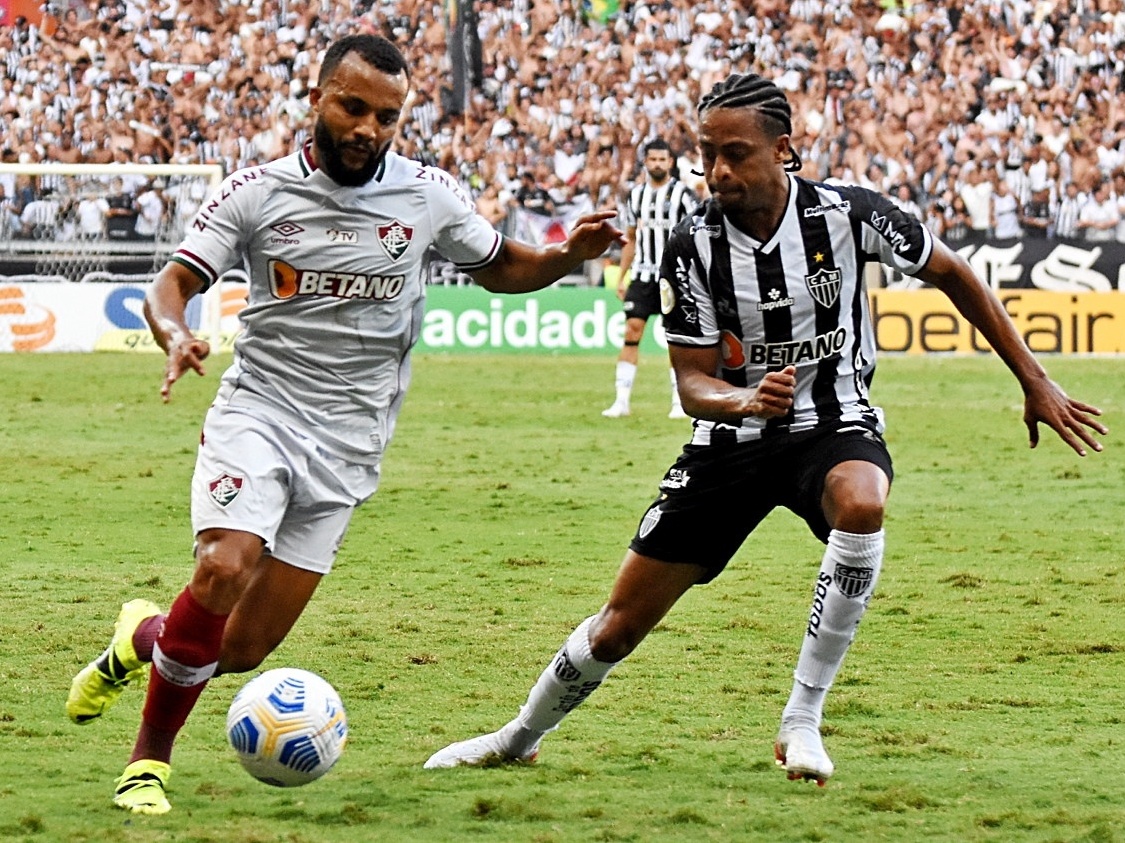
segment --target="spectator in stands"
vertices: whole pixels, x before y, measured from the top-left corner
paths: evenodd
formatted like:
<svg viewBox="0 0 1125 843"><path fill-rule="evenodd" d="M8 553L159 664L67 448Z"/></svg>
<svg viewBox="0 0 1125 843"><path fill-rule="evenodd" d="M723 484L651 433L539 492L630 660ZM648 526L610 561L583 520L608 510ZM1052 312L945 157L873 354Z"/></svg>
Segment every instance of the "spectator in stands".
<svg viewBox="0 0 1125 843"><path fill-rule="evenodd" d="M123 180L115 177L111 182L111 191L106 200L109 207L106 213L106 233L109 238L115 240L130 240L136 237L135 223L138 215L133 196L126 191Z"/></svg>
<svg viewBox="0 0 1125 843"><path fill-rule="evenodd" d="M948 205L943 213L944 220L943 239L957 248L968 239L970 223L970 218L962 196L949 190L952 194Z"/></svg>
<svg viewBox="0 0 1125 843"><path fill-rule="evenodd" d="M165 212L165 203L162 193L166 183L161 179L151 180L137 195L134 201L134 207L137 213L134 224L135 235L140 239L151 240L155 239L163 220Z"/></svg>
<svg viewBox="0 0 1125 843"><path fill-rule="evenodd" d="M1089 242L1113 242L1116 238L1116 232L1120 217L1116 201L1111 195L1109 183L1101 180L1095 187L1092 196L1082 207L1079 213L1077 227L1080 232L1084 232L1085 240Z"/></svg>
<svg viewBox="0 0 1125 843"><path fill-rule="evenodd" d="M1036 189L1032 190L1030 200L1025 204L1021 204L1020 224L1026 236L1031 239L1045 239L1053 235L1054 213L1050 200L1050 192L1048 186L1044 185Z"/></svg>
<svg viewBox="0 0 1125 843"><path fill-rule="evenodd" d="M495 182L489 182L476 199L477 211L483 216L498 230L502 230L508 217L508 206L507 201L510 197L501 195L501 187Z"/></svg>
<svg viewBox="0 0 1125 843"><path fill-rule="evenodd" d="M1113 194L1118 207L1119 217L1119 221L1116 232L1116 240L1121 243L1125 243L1125 169L1117 168L1112 175Z"/></svg>
<svg viewBox="0 0 1125 843"><path fill-rule="evenodd" d="M912 186L904 182L895 186L889 197L894 204L907 213L919 220L923 220L925 217L921 208L915 200L915 193Z"/></svg>
<svg viewBox="0 0 1125 843"><path fill-rule="evenodd" d="M959 193L969 217L968 239L975 243L982 243L991 235L992 219L992 203L993 185L991 180L986 177L985 166L982 162L971 167L968 171L965 185L961 188Z"/></svg>
<svg viewBox="0 0 1125 843"><path fill-rule="evenodd" d="M76 206L77 235L79 239L95 240L100 239L104 236L106 228L106 221L110 206L105 197L96 192L88 192L81 197Z"/></svg>
<svg viewBox="0 0 1125 843"><path fill-rule="evenodd" d="M6 239L22 229L20 214L16 211L16 205L12 197L8 192L4 183L0 181L0 238Z"/></svg>
<svg viewBox="0 0 1125 843"><path fill-rule="evenodd" d="M1055 237L1065 240L1077 240L1081 235L1078 225L1081 211L1087 200L1086 196L1080 193L1078 186L1075 182L1071 181L1066 184L1063 196L1057 205L1054 223L1054 231Z"/></svg>
<svg viewBox="0 0 1125 843"><path fill-rule="evenodd" d="M1020 204L1009 183L1006 179L1001 178L997 180L992 197L992 220L993 236L999 241L1012 241L1021 236L1022 232L1020 221L1021 211Z"/></svg>
<svg viewBox="0 0 1125 843"><path fill-rule="evenodd" d="M526 169L520 176L520 185L515 194L515 200L519 207L529 212L544 216L553 216L556 212L555 202L548 190L538 183L535 172Z"/></svg>
<svg viewBox="0 0 1125 843"><path fill-rule="evenodd" d="M20 217L22 237L39 240L50 240L57 239L62 218L62 205L52 189L41 190L40 195L25 206Z"/></svg>
<svg viewBox="0 0 1125 843"><path fill-rule="evenodd" d="M962 188L944 162L988 168L999 157L1021 204L1046 180L1054 201L1071 180L1084 192L1121 166L1125 85L1121 85L1125 30L1112 30L1095 14L1071 14L1071 4L1002 3L997 14L978 0L962 4L906 4L896 33L876 30L880 4L831 2L738 4L684 0L626 4L606 22L584 16L570 0L537 0L524 20L507 3L480 3L477 10L482 38L483 82L472 94L471 116L455 113L446 87L419 85L420 96L404 128L404 150L457 170L457 144L478 146L481 170L494 172L511 161L520 173L546 164L574 189L574 158L586 143L581 189L603 201L622 189L605 175L603 140L608 138L616 182L636 169L632 151L661 134L689 161L698 161L693 139L681 130L700 91L730 69L759 69L794 91L794 128L806 153L803 176L859 182L878 164L889 184L910 183L924 212L949 184ZM445 31L438 4L396 0L357 5L219 0L205 3L134 0L122 5L59 0L60 28L46 38L26 20L0 31L0 130L7 146L26 161L69 160L68 135L87 163L129 161L221 162L228 172L254 159L267 160L304 142L305 96L326 43L344 30L384 31L406 51L418 80L446 80ZM459 140L455 128L470 119L476 128ZM567 138L575 150L555 162ZM1096 4L1120 10L1118 0Z"/></svg>

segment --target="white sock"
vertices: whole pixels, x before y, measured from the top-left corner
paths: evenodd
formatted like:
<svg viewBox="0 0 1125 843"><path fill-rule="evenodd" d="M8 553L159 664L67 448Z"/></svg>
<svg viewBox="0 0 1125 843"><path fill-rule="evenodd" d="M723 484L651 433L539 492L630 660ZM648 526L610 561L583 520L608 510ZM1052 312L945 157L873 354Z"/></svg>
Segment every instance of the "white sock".
<svg viewBox="0 0 1125 843"><path fill-rule="evenodd" d="M808 625L794 675L794 685L781 719L787 724L806 724L819 728L825 697L842 663L872 594L881 569L884 549L884 532L856 534L832 530L817 579Z"/></svg>
<svg viewBox="0 0 1125 843"><path fill-rule="evenodd" d="M554 730L568 713L581 704L602 682L616 664L596 660L591 654L589 642L589 628L593 620L593 616L583 621L572 633L530 691L528 698L514 724L527 731L526 738L537 740L544 733ZM517 751L528 751L529 747L513 747Z"/></svg>
<svg viewBox="0 0 1125 843"><path fill-rule="evenodd" d="M673 408L681 408L681 400L678 391L677 376L674 368L669 369L672 397L672 401L671 403Z"/></svg>
<svg viewBox="0 0 1125 843"><path fill-rule="evenodd" d="M637 368L636 364L625 361L618 361L616 365L615 379L616 397L615 404L625 407L629 406Z"/></svg>

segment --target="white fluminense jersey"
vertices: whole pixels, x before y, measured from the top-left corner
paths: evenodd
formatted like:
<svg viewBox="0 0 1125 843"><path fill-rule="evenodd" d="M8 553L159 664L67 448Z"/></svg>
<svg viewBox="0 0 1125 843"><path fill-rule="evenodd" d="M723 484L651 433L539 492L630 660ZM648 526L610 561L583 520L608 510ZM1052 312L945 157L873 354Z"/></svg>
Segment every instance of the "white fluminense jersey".
<svg viewBox="0 0 1125 843"><path fill-rule="evenodd" d="M234 362L224 375L216 403L254 407L311 432L328 451L359 463L376 463L390 438L410 376L409 352L419 336L424 304L423 267L430 246L464 271L479 269L496 259L502 239L447 174L389 152L373 180L359 187L343 187L315 167L308 144L305 149L265 165L234 172L201 208L172 259L190 268L210 286L224 271L240 265L250 272L249 304L241 313L244 330L236 342Z"/></svg>
<svg viewBox="0 0 1125 843"><path fill-rule="evenodd" d="M748 416L740 426L697 420L692 441L697 444L753 440L767 435L806 430L835 421L866 421L882 429L882 413L868 402L868 390L875 370L876 344L863 277L865 263L872 258L912 276L930 259L934 241L927 229L880 194L854 186L831 186L790 176L788 205L776 233L763 244L727 223L716 200L708 200L694 217L684 220L674 231L665 252L660 281L665 330L669 343L692 346L721 346L721 364L716 376L736 386L756 386L767 372L796 365L797 383L794 405L787 416L768 420Z"/></svg>

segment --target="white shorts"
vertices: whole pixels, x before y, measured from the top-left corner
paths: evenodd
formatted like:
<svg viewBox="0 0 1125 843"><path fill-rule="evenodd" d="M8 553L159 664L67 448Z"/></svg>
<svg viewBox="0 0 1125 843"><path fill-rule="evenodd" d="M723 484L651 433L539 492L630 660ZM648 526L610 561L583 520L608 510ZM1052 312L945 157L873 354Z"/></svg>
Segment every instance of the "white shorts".
<svg viewBox="0 0 1125 843"><path fill-rule="evenodd" d="M331 569L355 508L375 492L379 478L379 465L358 465L322 451L312 439L296 430L228 406L213 406L207 413L192 482L191 513L194 534L213 527L254 533L263 539L268 554L299 568L323 574Z"/></svg>

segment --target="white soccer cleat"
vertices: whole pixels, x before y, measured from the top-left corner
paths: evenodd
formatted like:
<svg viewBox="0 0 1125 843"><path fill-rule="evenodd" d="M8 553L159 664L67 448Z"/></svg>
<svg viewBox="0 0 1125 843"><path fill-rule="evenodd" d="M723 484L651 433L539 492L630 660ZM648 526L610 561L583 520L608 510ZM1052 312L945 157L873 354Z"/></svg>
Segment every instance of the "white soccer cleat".
<svg viewBox="0 0 1125 843"><path fill-rule="evenodd" d="M628 405L623 405L615 402L613 405L602 412L603 417L610 418L615 418L626 417L630 415L630 409Z"/></svg>
<svg viewBox="0 0 1125 843"><path fill-rule="evenodd" d="M807 780L814 781L823 788L834 771L834 766L824 749L819 730L811 726L800 726L790 729L783 726L776 741L774 749L776 763L785 769L789 780Z"/></svg>
<svg viewBox="0 0 1125 843"><path fill-rule="evenodd" d="M508 764L529 764L535 761L539 751L540 742L536 741L529 751L523 754L516 754L511 751L507 731L510 727L506 726L498 731L449 745L433 754L424 765L424 769L441 769L462 766L498 766Z"/></svg>
<svg viewBox="0 0 1125 843"><path fill-rule="evenodd" d="M669 419L683 419L689 417L680 404L676 404L671 407L671 411L667 414Z"/></svg>

